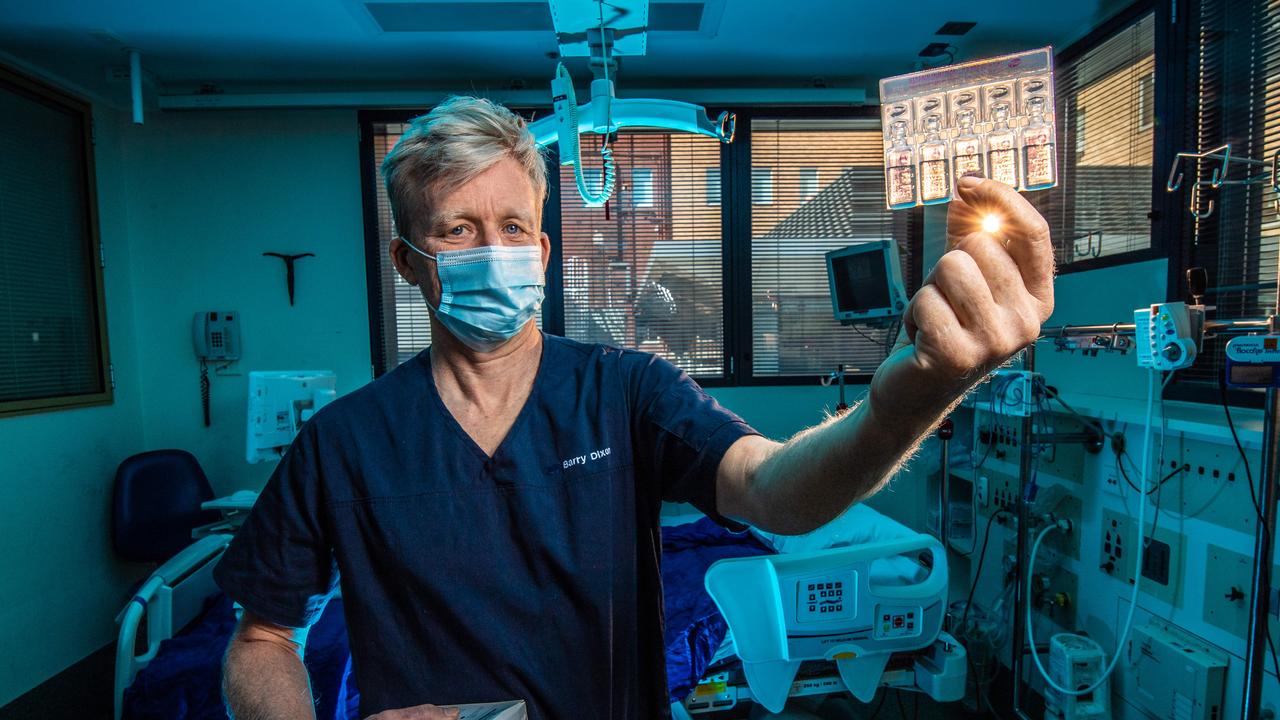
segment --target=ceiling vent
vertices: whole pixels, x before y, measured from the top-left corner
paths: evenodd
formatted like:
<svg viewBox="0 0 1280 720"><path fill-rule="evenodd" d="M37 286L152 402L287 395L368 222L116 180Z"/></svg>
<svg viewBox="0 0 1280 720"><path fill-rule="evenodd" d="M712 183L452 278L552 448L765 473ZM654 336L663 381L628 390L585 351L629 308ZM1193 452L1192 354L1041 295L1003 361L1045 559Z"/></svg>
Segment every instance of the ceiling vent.
<svg viewBox="0 0 1280 720"><path fill-rule="evenodd" d="M386 32L554 32L550 10L547 2L484 2L432 1L416 2L366 2L365 7L381 29ZM649 6L649 32L699 32L704 19L705 2L655 2Z"/></svg>

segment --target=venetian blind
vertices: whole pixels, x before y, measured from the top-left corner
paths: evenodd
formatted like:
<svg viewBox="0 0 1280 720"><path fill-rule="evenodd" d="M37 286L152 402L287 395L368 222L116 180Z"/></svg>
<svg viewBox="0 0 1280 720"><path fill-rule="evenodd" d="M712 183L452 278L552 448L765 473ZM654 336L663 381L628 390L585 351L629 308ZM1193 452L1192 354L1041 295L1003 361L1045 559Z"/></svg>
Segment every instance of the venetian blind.
<svg viewBox="0 0 1280 720"><path fill-rule="evenodd" d="M25 403L62 397L97 394L105 391L102 331L99 321L95 246L89 204L89 182L85 136L86 112L35 94L0 72L0 364L0 403Z"/></svg>
<svg viewBox="0 0 1280 720"><path fill-rule="evenodd" d="M1149 13L1085 53L1055 67L1059 184L1049 190L1026 193L1049 222L1059 264L1150 248L1151 238L1149 214L1151 206L1154 126L1154 16Z"/></svg>
<svg viewBox="0 0 1280 720"><path fill-rule="evenodd" d="M662 356L697 378L719 378L725 375L720 146L716 138L660 132L621 133L611 145L616 167L616 191L605 208L587 208L577 190L571 165L560 169L561 231L565 336L581 341L636 348ZM583 136L581 153L588 190L598 192L601 180L598 136Z"/></svg>
<svg viewBox="0 0 1280 720"><path fill-rule="evenodd" d="M913 211L891 212L885 208L881 132L878 119L753 119L751 127L751 238L752 372L754 376L811 376L830 372L842 363L849 372L872 373L884 359L896 336L896 328L844 327L833 318L824 253L863 241L887 239L895 241L901 252L907 293L913 292L919 280L911 276L915 247L913 225L919 216Z"/></svg>
<svg viewBox="0 0 1280 720"><path fill-rule="evenodd" d="M1200 0L1199 31L1191 51L1196 87L1191 102L1193 143L1202 151L1230 143L1232 156L1268 161L1280 150L1280 3L1275 0ZM1210 200L1215 204L1210 216L1190 222L1189 265L1206 267L1209 276L1208 317L1222 319L1265 316L1275 310L1280 221L1273 203L1278 196L1265 182L1230 184L1240 180L1260 179L1267 167L1233 164L1228 173L1228 183L1217 189L1201 186L1200 212L1207 213ZM1206 341L1206 351L1197 365L1183 372L1184 379L1216 383L1221 367L1221 341ZM1206 158L1195 168L1186 168L1184 197L1190 200L1188 192L1195 181L1207 183L1218 163Z"/></svg>

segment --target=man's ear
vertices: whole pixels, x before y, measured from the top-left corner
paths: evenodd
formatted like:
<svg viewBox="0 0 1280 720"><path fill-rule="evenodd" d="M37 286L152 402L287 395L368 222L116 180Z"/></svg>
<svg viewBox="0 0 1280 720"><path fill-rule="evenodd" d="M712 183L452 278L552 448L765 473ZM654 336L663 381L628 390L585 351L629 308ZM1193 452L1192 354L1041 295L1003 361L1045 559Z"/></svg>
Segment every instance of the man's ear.
<svg viewBox="0 0 1280 720"><path fill-rule="evenodd" d="M388 250L391 261L399 274L410 286L419 286L417 277L418 272L409 261L409 256L412 251L407 246L404 240L397 236L390 241Z"/></svg>
<svg viewBox="0 0 1280 720"><path fill-rule="evenodd" d="M540 241L542 256L542 261L544 272L545 273L549 265L551 248L549 236L546 232L540 232Z"/></svg>

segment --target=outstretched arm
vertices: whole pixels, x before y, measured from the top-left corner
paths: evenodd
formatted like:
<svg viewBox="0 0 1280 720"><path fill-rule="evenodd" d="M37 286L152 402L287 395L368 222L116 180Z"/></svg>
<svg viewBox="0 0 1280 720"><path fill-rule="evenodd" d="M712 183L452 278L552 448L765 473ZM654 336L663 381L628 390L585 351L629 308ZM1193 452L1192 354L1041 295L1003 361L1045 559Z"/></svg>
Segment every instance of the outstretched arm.
<svg viewBox="0 0 1280 720"><path fill-rule="evenodd" d="M873 377L866 399L848 413L802 432L784 444L753 436L740 439L725 454L717 474L717 505L720 513L781 534L802 534L830 521L852 504L877 492L930 431L986 374L1037 338L1041 325L1052 314L1054 258L1047 222L1021 195L1001 182L966 177L959 180L959 198L950 204L948 216L948 249L905 310L903 338ZM983 231L983 220L990 215L1000 219L999 231Z"/></svg>

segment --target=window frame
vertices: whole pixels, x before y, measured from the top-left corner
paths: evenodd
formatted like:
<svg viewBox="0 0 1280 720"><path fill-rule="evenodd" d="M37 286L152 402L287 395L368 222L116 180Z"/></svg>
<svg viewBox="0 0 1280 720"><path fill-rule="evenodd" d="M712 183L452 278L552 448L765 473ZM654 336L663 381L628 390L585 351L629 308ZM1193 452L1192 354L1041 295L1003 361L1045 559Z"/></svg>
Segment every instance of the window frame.
<svg viewBox="0 0 1280 720"><path fill-rule="evenodd" d="M804 375L756 376L753 371L752 268L752 187L751 128L754 120L811 119L865 119L880 120L879 105L855 106L785 107L750 107L737 111L736 136L732 144L722 149L728 162L723 182L726 190L725 202L731 211L724 214L726 224L726 249L730 256L725 263L726 331L726 348L730 355L724 385L744 387L791 386L810 385L822 378L823 374ZM913 213L912 234L908 240L914 250L911 268L903 267L904 273L922 274L923 207L894 211ZM846 384L855 387L869 384L873 373L846 376ZM833 316L833 331L838 332L845 328L836 324ZM747 212L735 212L736 208L745 208Z"/></svg>
<svg viewBox="0 0 1280 720"><path fill-rule="evenodd" d="M114 383L109 344L104 285L104 262L99 223L93 109L90 102L4 64L0 64L0 79L80 117L82 137L86 232L84 249L91 269L90 278L94 286L89 296L94 305L88 316L94 323L98 349L98 380L100 391L40 398L0 401L0 418L60 410L109 405L114 402Z"/></svg>
<svg viewBox="0 0 1280 720"><path fill-rule="evenodd" d="M1150 245L1146 248L1096 258L1087 257L1057 266L1057 274L1063 275L1164 258L1168 255L1167 233L1163 228L1168 218L1166 193L1164 187L1168 166L1162 149L1167 142L1170 129L1167 123L1156 123L1154 127L1151 195L1152 201L1148 216L1151 221ZM1100 46L1118 34L1127 30L1149 13L1155 12L1155 71L1156 117L1163 117L1161 90L1168 84L1162 61L1162 22L1169 22L1167 4L1156 3L1151 0L1138 0L1093 29L1084 37L1055 54L1054 61L1055 66L1071 62ZM1069 161L1074 161L1075 152L1073 147Z"/></svg>
<svg viewBox="0 0 1280 720"><path fill-rule="evenodd" d="M752 202L750 126L753 119L811 118L816 119L867 118L879 121L879 106L777 107L751 107L735 110L738 117L735 142L720 147L720 189L723 302L724 361L722 377L694 376L703 387L791 386L808 385L819 379L821 375L754 376L751 369L752 342L751 291L751 214ZM378 235L376 183L382 182L374 163L374 123L404 123L423 113L426 109L371 109L358 111L362 192L364 215L367 288L372 369L375 378L389 371L381 337L382 311L380 264L386 249ZM553 145L548 152L548 195L543 210L543 229L551 238L551 252L543 310L543 330L561 336L565 331L560 181L557 147ZM921 275L923 236L923 212L921 207L906 211L915 214L909 241L915 250L912 267L903 270ZM870 383L871 374L848 376L846 383L853 386ZM511 108L522 115L545 114L546 109ZM708 107L708 113L714 117L722 108ZM702 201L707 201L705 175ZM833 332L842 328L833 321Z"/></svg>

